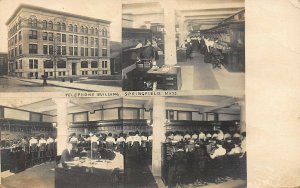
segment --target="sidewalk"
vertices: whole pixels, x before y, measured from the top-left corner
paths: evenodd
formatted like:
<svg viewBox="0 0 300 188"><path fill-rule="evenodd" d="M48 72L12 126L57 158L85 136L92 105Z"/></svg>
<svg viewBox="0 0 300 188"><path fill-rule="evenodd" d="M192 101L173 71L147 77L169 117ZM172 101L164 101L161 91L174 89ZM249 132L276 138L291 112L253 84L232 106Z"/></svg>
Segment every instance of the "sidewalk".
<svg viewBox="0 0 300 188"><path fill-rule="evenodd" d="M51 86L61 87L69 89L74 89L78 90L94 92L109 91L122 91L122 87L114 86L110 86L86 84L80 83L75 81L72 83L68 82L64 82L55 80L47 80L47 84ZM9 79L13 80L13 79L31 83L40 84L42 85L43 84L43 80L41 79L31 79L12 77L6 77Z"/></svg>

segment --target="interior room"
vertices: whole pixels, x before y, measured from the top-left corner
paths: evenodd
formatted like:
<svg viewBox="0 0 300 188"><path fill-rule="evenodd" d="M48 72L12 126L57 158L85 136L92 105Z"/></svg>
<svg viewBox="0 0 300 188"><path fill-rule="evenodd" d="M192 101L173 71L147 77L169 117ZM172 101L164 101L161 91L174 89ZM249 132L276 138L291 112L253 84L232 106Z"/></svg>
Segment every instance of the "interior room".
<svg viewBox="0 0 300 188"><path fill-rule="evenodd" d="M123 60L122 64L123 80L123 90L191 90L214 89L235 89L244 90L245 64L245 4L243 0L237 0L223 1L219 0L209 1L184 0L170 1L172 0L160 1L156 0L146 1L125 0L122 4L122 30ZM144 47L151 45L153 49L151 58L143 58ZM148 43L146 41L152 38L153 43ZM143 41L140 45L138 41Z"/></svg>

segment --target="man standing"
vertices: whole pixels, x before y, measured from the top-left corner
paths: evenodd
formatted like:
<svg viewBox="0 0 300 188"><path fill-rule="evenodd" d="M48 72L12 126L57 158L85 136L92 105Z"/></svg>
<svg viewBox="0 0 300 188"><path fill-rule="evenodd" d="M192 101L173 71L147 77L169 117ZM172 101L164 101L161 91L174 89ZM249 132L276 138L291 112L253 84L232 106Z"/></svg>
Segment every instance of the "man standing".
<svg viewBox="0 0 300 188"><path fill-rule="evenodd" d="M61 162L63 167L66 168L67 168L67 166L66 162L69 162L73 160L73 158L71 154L72 146L72 144L70 143L68 143L66 148L67 149L63 150L61 157Z"/></svg>

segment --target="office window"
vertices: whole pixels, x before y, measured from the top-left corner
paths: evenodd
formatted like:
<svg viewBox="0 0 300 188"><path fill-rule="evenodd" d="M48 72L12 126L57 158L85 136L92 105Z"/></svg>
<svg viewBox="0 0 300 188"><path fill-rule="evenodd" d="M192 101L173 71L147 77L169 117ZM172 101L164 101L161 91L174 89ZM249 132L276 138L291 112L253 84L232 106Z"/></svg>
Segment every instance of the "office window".
<svg viewBox="0 0 300 188"><path fill-rule="evenodd" d="M96 46L100 45L99 44L99 40L100 39L96 38L95 39Z"/></svg>
<svg viewBox="0 0 300 188"><path fill-rule="evenodd" d="M58 42L61 42L61 34L59 33L57 33L57 37L56 38Z"/></svg>
<svg viewBox="0 0 300 188"><path fill-rule="evenodd" d="M66 46L62 46L62 55L66 55Z"/></svg>
<svg viewBox="0 0 300 188"><path fill-rule="evenodd" d="M66 61L62 60L61 60L57 62L57 68L66 68Z"/></svg>
<svg viewBox="0 0 300 188"><path fill-rule="evenodd" d="M49 54L52 55L53 55L53 45L49 45Z"/></svg>
<svg viewBox="0 0 300 188"><path fill-rule="evenodd" d="M88 37L85 37L84 39L84 43L87 44L88 44Z"/></svg>
<svg viewBox="0 0 300 188"><path fill-rule="evenodd" d="M69 43L73 43L73 35L69 35Z"/></svg>
<svg viewBox="0 0 300 188"><path fill-rule="evenodd" d="M54 66L53 65L53 61L51 60L45 60L44 63L44 68L53 68Z"/></svg>
<svg viewBox="0 0 300 188"><path fill-rule="evenodd" d="M74 25L74 32L78 32L77 25Z"/></svg>
<svg viewBox="0 0 300 188"><path fill-rule="evenodd" d="M78 54L78 48L76 47L74 47L74 56L77 56Z"/></svg>
<svg viewBox="0 0 300 188"><path fill-rule="evenodd" d="M29 77L33 77L33 72L30 72L29 75Z"/></svg>
<svg viewBox="0 0 300 188"><path fill-rule="evenodd" d="M66 42L66 34L62 34L62 42Z"/></svg>
<svg viewBox="0 0 300 188"><path fill-rule="evenodd" d="M15 56L17 56L17 48L14 49Z"/></svg>
<svg viewBox="0 0 300 188"><path fill-rule="evenodd" d="M32 22L32 27L35 27L36 29L37 25L37 19L35 17Z"/></svg>
<svg viewBox="0 0 300 188"><path fill-rule="evenodd" d="M47 45L43 45L43 54L48 54L48 46Z"/></svg>
<svg viewBox="0 0 300 188"><path fill-rule="evenodd" d="M62 23L62 27L61 25L63 31L66 31L66 24L64 23Z"/></svg>
<svg viewBox="0 0 300 188"><path fill-rule="evenodd" d="M95 48L95 56L99 56L99 52L98 48Z"/></svg>
<svg viewBox="0 0 300 188"><path fill-rule="evenodd" d="M16 36L15 34L14 39L15 44L17 44L17 34Z"/></svg>
<svg viewBox="0 0 300 188"><path fill-rule="evenodd" d="M35 30L29 30L29 39L37 39L37 31Z"/></svg>
<svg viewBox="0 0 300 188"><path fill-rule="evenodd" d="M51 21L48 22L48 27L49 29L53 29L53 22Z"/></svg>
<svg viewBox="0 0 300 188"><path fill-rule="evenodd" d="M107 49L102 49L102 55L103 57L107 57Z"/></svg>
<svg viewBox="0 0 300 188"><path fill-rule="evenodd" d="M61 24L62 23L58 22L56 24L56 30L60 31L61 29Z"/></svg>
<svg viewBox="0 0 300 188"><path fill-rule="evenodd" d="M106 28L103 28L102 33L103 36L107 36L107 32Z"/></svg>
<svg viewBox="0 0 300 188"><path fill-rule="evenodd" d="M58 76L59 76L63 75L61 73L63 72L58 72Z"/></svg>
<svg viewBox="0 0 300 188"><path fill-rule="evenodd" d="M53 33L48 33L48 39L49 41L53 41Z"/></svg>
<svg viewBox="0 0 300 188"><path fill-rule="evenodd" d="M61 55L61 46L57 46L57 53L56 51L57 55Z"/></svg>
<svg viewBox="0 0 300 188"><path fill-rule="evenodd" d="M88 62L86 61L82 61L81 64L81 68L88 68Z"/></svg>
<svg viewBox="0 0 300 188"><path fill-rule="evenodd" d="M85 27L81 26L81 33L84 33L84 28Z"/></svg>
<svg viewBox="0 0 300 188"><path fill-rule="evenodd" d="M49 72L49 76L53 76L53 72Z"/></svg>
<svg viewBox="0 0 300 188"><path fill-rule="evenodd" d="M98 68L98 62L96 61L92 61L91 64L91 68Z"/></svg>
<svg viewBox="0 0 300 188"><path fill-rule="evenodd" d="M69 47L69 55L72 55L73 57L73 47Z"/></svg>
<svg viewBox="0 0 300 188"><path fill-rule="evenodd" d="M22 60L19 60L19 69L22 69Z"/></svg>
<svg viewBox="0 0 300 188"><path fill-rule="evenodd" d="M29 59L29 69L37 69L38 67L38 60L36 59Z"/></svg>
<svg viewBox="0 0 300 188"><path fill-rule="evenodd" d="M80 51L81 56L84 56L84 48L82 47L81 46Z"/></svg>
<svg viewBox="0 0 300 188"><path fill-rule="evenodd" d="M31 27L33 26L33 23L32 18L29 18L28 21L28 26Z"/></svg>
<svg viewBox="0 0 300 188"><path fill-rule="evenodd" d="M69 26L69 32L73 32L73 25L71 23Z"/></svg>
<svg viewBox="0 0 300 188"><path fill-rule="evenodd" d="M84 30L87 35L88 33L88 27L85 27L85 30Z"/></svg>
<svg viewBox="0 0 300 188"><path fill-rule="evenodd" d="M107 45L107 39L102 39L102 45L106 47Z"/></svg>
<svg viewBox="0 0 300 188"><path fill-rule="evenodd" d="M93 45L94 45L94 40L95 40L92 36L90 39L90 44Z"/></svg>
<svg viewBox="0 0 300 188"><path fill-rule="evenodd" d="M19 55L23 54L22 53L22 45L19 45Z"/></svg>
<svg viewBox="0 0 300 188"><path fill-rule="evenodd" d="M74 43L76 43L77 45L78 41L78 36L75 35L74 38Z"/></svg>
<svg viewBox="0 0 300 188"><path fill-rule="evenodd" d="M38 49L37 51L38 47L37 44L29 44L29 54L37 54L37 53Z"/></svg>
<svg viewBox="0 0 300 188"><path fill-rule="evenodd" d="M107 61L102 61L102 68L107 68Z"/></svg>
<svg viewBox="0 0 300 188"><path fill-rule="evenodd" d="M91 56L94 56L94 48L91 48L90 52L91 50Z"/></svg>
<svg viewBox="0 0 300 188"><path fill-rule="evenodd" d="M85 56L88 56L88 48L85 48Z"/></svg>
<svg viewBox="0 0 300 188"><path fill-rule="evenodd" d="M92 35L93 33L94 35L94 28L92 26L90 30Z"/></svg>
<svg viewBox="0 0 300 188"><path fill-rule="evenodd" d="M96 27L95 30L95 35L99 35L99 31Z"/></svg>
<svg viewBox="0 0 300 188"><path fill-rule="evenodd" d="M47 21L45 20L43 20L42 28L45 29L47 28Z"/></svg>
<svg viewBox="0 0 300 188"><path fill-rule="evenodd" d="M43 40L47 40L48 33L47 32L43 32Z"/></svg>
<svg viewBox="0 0 300 188"><path fill-rule="evenodd" d="M80 36L80 43L83 44L84 44L84 37L82 36Z"/></svg>
<svg viewBox="0 0 300 188"><path fill-rule="evenodd" d="M18 62L17 61L13 64L15 64L15 69L18 69Z"/></svg>
<svg viewBox="0 0 300 188"><path fill-rule="evenodd" d="M22 39L22 32L20 30L18 34L19 40L20 42Z"/></svg>

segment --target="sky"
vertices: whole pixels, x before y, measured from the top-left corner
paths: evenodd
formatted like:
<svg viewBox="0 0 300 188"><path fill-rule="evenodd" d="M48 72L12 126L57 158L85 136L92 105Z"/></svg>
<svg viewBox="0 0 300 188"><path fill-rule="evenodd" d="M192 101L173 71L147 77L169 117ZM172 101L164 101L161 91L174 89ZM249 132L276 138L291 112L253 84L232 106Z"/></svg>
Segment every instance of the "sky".
<svg viewBox="0 0 300 188"><path fill-rule="evenodd" d="M107 20L112 22L110 28L111 37L111 41L121 42L121 9L121 0L0 0L0 52L7 52L7 27L5 24L10 17L16 9L20 4L27 4L46 8L61 11L72 13L95 18Z"/></svg>

